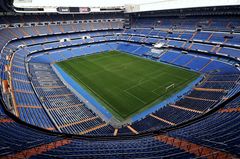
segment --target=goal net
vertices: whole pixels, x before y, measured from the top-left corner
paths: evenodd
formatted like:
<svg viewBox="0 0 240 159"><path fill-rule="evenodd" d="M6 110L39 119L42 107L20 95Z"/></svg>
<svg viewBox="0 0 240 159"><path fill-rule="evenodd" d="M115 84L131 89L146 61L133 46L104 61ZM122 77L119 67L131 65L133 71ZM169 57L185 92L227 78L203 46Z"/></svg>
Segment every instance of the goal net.
<svg viewBox="0 0 240 159"><path fill-rule="evenodd" d="M169 91L169 90L174 88L175 86L175 84L173 83L171 84L165 88L165 92Z"/></svg>

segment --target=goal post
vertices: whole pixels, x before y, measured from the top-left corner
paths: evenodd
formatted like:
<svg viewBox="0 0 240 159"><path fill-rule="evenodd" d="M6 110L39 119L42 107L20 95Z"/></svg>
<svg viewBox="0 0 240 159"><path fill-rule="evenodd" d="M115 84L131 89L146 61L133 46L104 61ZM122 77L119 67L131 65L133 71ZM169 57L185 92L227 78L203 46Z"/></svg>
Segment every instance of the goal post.
<svg viewBox="0 0 240 159"><path fill-rule="evenodd" d="M165 92L166 92L170 89L174 88L175 86L175 84L173 83L169 85L165 88Z"/></svg>

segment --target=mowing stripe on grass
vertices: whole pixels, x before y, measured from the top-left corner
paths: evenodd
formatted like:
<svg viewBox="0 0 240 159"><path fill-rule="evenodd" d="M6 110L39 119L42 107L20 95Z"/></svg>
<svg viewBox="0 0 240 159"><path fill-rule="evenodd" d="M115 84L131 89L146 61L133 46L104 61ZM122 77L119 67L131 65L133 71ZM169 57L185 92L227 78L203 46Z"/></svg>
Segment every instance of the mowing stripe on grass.
<svg viewBox="0 0 240 159"><path fill-rule="evenodd" d="M197 78L199 74L198 73L172 66L127 54L116 51L111 51L102 53L83 56L56 63L77 82L81 85L99 102L108 109L111 113L115 114L123 120L128 118L135 114L156 104L164 100L185 87L189 83ZM175 87L166 92L165 87L174 82Z"/></svg>

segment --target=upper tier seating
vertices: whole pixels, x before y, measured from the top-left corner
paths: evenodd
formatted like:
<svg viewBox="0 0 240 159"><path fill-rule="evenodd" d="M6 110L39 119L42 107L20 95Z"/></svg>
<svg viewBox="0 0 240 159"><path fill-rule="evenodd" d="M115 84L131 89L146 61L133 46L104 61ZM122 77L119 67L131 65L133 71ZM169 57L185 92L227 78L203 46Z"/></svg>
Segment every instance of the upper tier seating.
<svg viewBox="0 0 240 159"><path fill-rule="evenodd" d="M214 17L197 17L199 18L193 17L180 18L172 17L165 18L159 17L145 17L147 18L139 17L134 17L137 18L133 21L132 26L134 28L164 28L183 29L194 29L198 27L209 30L227 30L231 31L233 27L237 30L239 29L239 25L240 25L238 18L239 17L230 17L232 18L226 17L216 17L212 16ZM231 27L228 26L230 26L229 24L231 23Z"/></svg>

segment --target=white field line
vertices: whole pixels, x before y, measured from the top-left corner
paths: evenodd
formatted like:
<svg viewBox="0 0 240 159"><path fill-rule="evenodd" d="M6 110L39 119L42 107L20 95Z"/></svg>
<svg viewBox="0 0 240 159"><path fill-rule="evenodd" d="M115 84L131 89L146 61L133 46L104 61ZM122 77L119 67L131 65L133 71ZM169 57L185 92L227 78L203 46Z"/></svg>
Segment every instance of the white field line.
<svg viewBox="0 0 240 159"><path fill-rule="evenodd" d="M152 93L155 93L153 94L160 95L156 92L155 91L161 88L165 89L164 88L164 86L159 86L159 87L153 90L152 89Z"/></svg>
<svg viewBox="0 0 240 159"><path fill-rule="evenodd" d="M86 87L91 91L99 98L109 105L110 107L114 109L114 108L109 102L104 99L104 97L103 97L97 93L90 87L80 79L75 77L76 79L81 81L81 83L83 83L85 87ZM73 74L73 76L74 76L74 75Z"/></svg>
<svg viewBox="0 0 240 159"><path fill-rule="evenodd" d="M138 83L129 88L128 88L123 91L127 91L140 85L142 85L142 84L152 80L153 79L157 78L159 75L165 74L165 72L162 72L157 75L153 77L155 78L152 77L146 80L139 80ZM157 71L159 71L158 69Z"/></svg>
<svg viewBox="0 0 240 159"><path fill-rule="evenodd" d="M102 70L95 72L87 74L87 76L91 76L94 75L107 71L111 71L109 68L109 70L105 68L102 69ZM117 67L121 67L118 69L119 71L126 67L125 65L121 66L120 65ZM114 72L117 72L117 70L114 70Z"/></svg>
<svg viewBox="0 0 240 159"><path fill-rule="evenodd" d="M102 56L102 57L101 56L97 58L94 58L94 59L88 59L89 61L95 62L107 58L106 59L111 57L117 57L117 56L121 56L121 54L107 55L107 56ZM98 55L102 55L102 54L98 54ZM104 54L104 53L103 53Z"/></svg>
<svg viewBox="0 0 240 159"><path fill-rule="evenodd" d="M98 70L100 71L96 71L91 73L86 74L88 77L101 73L105 71L106 70Z"/></svg>
<svg viewBox="0 0 240 159"><path fill-rule="evenodd" d="M132 96L144 104L145 104L147 103L136 96L129 92L125 90L123 91Z"/></svg>
<svg viewBox="0 0 240 159"><path fill-rule="evenodd" d="M177 77L175 78L181 79L185 81L189 79L185 78L180 77L182 76L177 76L173 74L169 74L169 76ZM162 87L164 88L164 86L161 86L157 88L152 91L153 93L157 94L155 91ZM169 82L167 83L171 84L172 83L176 85L177 86L181 83Z"/></svg>

